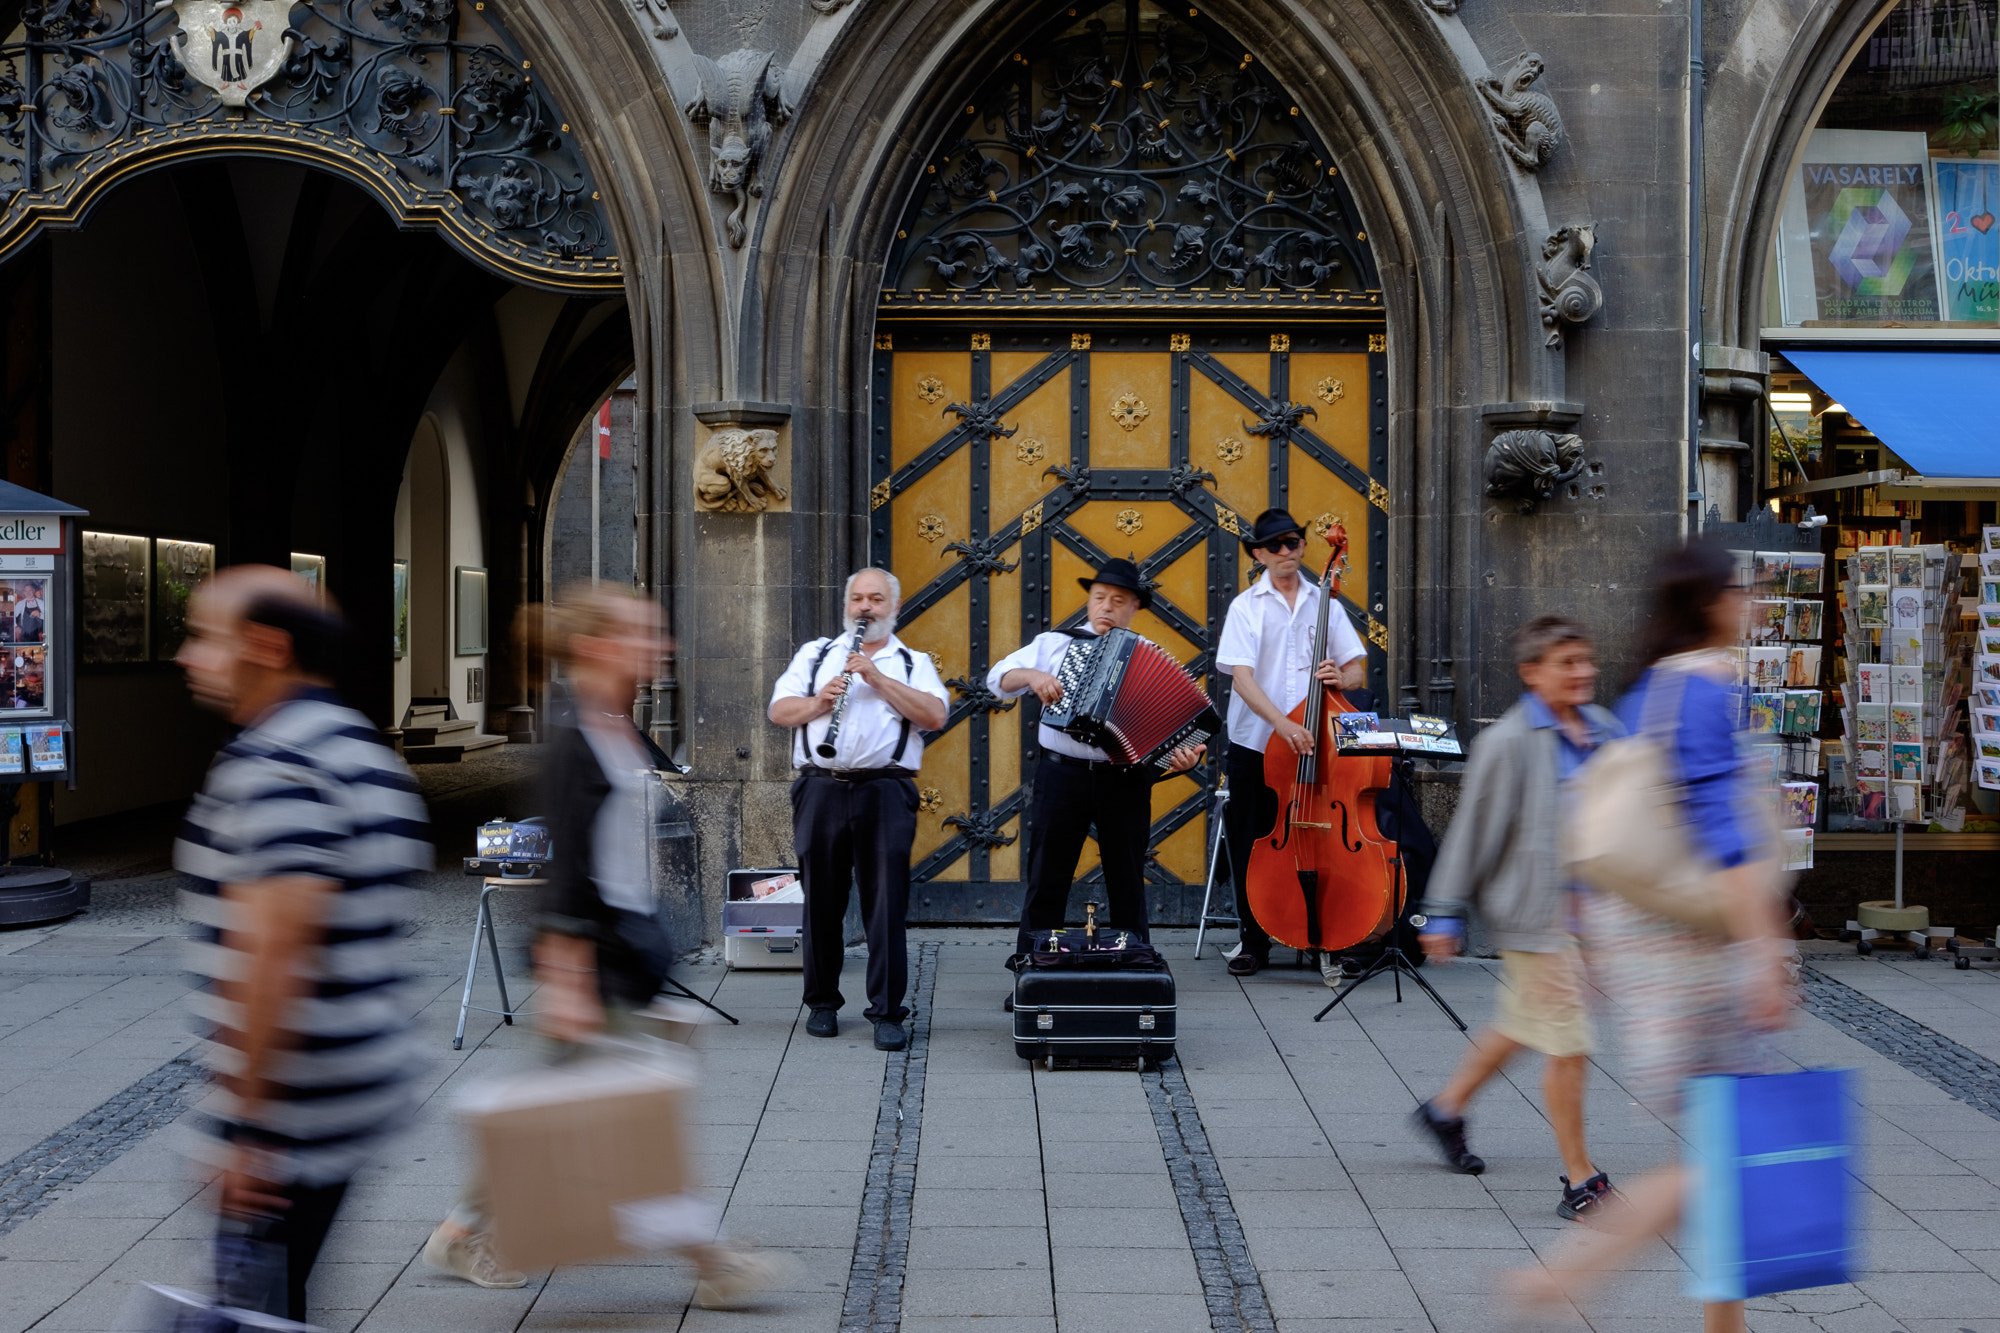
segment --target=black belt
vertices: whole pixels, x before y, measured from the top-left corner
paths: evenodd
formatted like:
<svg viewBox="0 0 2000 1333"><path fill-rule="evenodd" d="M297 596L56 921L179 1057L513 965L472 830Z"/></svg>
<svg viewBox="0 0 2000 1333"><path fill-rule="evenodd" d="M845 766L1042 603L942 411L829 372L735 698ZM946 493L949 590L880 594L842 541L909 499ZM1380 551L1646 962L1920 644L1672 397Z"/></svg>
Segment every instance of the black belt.
<svg viewBox="0 0 2000 1333"><path fill-rule="evenodd" d="M1135 772L1148 766L1138 764L1125 764L1107 760L1090 760L1065 754L1052 750L1045 749L1044 754L1049 759L1062 765L1090 770L1109 770L1115 772Z"/></svg>
<svg viewBox="0 0 2000 1333"><path fill-rule="evenodd" d="M866 769L834 770L808 765L800 768L799 772L805 776L823 777L843 782L855 783L894 778L915 778L916 772L895 767L887 767Z"/></svg>

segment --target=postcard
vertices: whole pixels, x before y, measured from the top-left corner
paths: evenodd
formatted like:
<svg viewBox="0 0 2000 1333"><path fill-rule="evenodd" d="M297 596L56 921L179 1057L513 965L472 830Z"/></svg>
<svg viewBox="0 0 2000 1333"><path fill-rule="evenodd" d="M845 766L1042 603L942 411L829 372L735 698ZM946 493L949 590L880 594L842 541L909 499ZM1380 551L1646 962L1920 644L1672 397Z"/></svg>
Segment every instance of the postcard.
<svg viewBox="0 0 2000 1333"><path fill-rule="evenodd" d="M1921 634L1884 631L1883 647L1891 664L1922 666L1924 661L1923 640Z"/></svg>
<svg viewBox="0 0 2000 1333"><path fill-rule="evenodd" d="M1854 608L1858 624L1863 628L1886 628L1889 623L1889 589L1886 585L1856 584Z"/></svg>
<svg viewBox="0 0 2000 1333"><path fill-rule="evenodd" d="M1892 779L1889 784L1889 819L1903 823L1918 822L1922 819L1921 783L1916 781L1900 781Z"/></svg>
<svg viewBox="0 0 2000 1333"><path fill-rule="evenodd" d="M1795 640L1818 641L1824 636L1824 602L1817 600L1796 600L1791 603L1791 620L1788 637Z"/></svg>
<svg viewBox="0 0 2000 1333"><path fill-rule="evenodd" d="M1982 630L1977 633L1976 646L1976 652L1983 655L2000 655L2000 632Z"/></svg>
<svg viewBox="0 0 2000 1333"><path fill-rule="evenodd" d="M2000 553L1982 553L1979 558L1982 579L2000 579Z"/></svg>
<svg viewBox="0 0 2000 1333"><path fill-rule="evenodd" d="M2000 630L2000 602L1983 602L1978 605L1977 615L1980 628L1990 630Z"/></svg>
<svg viewBox="0 0 2000 1333"><path fill-rule="evenodd" d="M1983 551L1987 553L2000 553L2000 525L1987 525L1982 528L1983 540Z"/></svg>
<svg viewBox="0 0 2000 1333"><path fill-rule="evenodd" d="M1745 637L1752 642L1778 642L1785 638L1786 615L1789 602L1781 599L1753 599L1750 604L1748 631Z"/></svg>
<svg viewBox="0 0 2000 1333"><path fill-rule="evenodd" d="M1922 590L1924 584L1924 555L1921 549L1913 547L1894 548L1889 551L1890 584L1893 588Z"/></svg>
<svg viewBox="0 0 2000 1333"><path fill-rule="evenodd" d="M1785 870L1803 870L1813 868L1814 840L1814 831L1811 827L1781 828L1780 869Z"/></svg>
<svg viewBox="0 0 2000 1333"><path fill-rule="evenodd" d="M2000 655L1986 654L1982 653L1975 656L1974 665L1974 680L1976 684L1987 685L2000 684Z"/></svg>
<svg viewBox="0 0 2000 1333"><path fill-rule="evenodd" d="M1420 714L1412 714L1409 719L1412 729L1421 734L1434 736L1448 733L1452 724L1444 718Z"/></svg>
<svg viewBox="0 0 2000 1333"><path fill-rule="evenodd" d="M1380 728L1379 714L1372 712L1360 712L1335 713L1332 719L1340 736L1351 737L1367 732L1377 732Z"/></svg>
<svg viewBox="0 0 2000 1333"><path fill-rule="evenodd" d="M1784 687L1788 668L1789 652L1783 645L1752 647L1748 653L1748 682L1753 690L1766 691L1778 691ZM2000 675L1996 675L1995 680L2000 682Z"/></svg>
<svg viewBox="0 0 2000 1333"><path fill-rule="evenodd" d="M1794 596L1817 596L1823 592L1823 580L1826 558L1824 554L1816 552L1796 552L1792 554L1789 581L1789 593Z"/></svg>
<svg viewBox="0 0 2000 1333"><path fill-rule="evenodd" d="M1972 709L1973 725L1973 733L1978 736L2000 736L2000 709L1981 708Z"/></svg>
<svg viewBox="0 0 2000 1333"><path fill-rule="evenodd" d="M1811 736L1819 730L1822 699L1820 690L1792 690L1785 694L1781 729L1786 734L1796 736Z"/></svg>
<svg viewBox="0 0 2000 1333"><path fill-rule="evenodd" d="M1893 743L1919 743L1922 739L1922 719L1923 711L1920 705L1891 704L1889 711L1889 740Z"/></svg>
<svg viewBox="0 0 2000 1333"><path fill-rule="evenodd" d="M1982 759L1975 764L1979 787L1991 790L2000 790L2000 762L1989 762Z"/></svg>
<svg viewBox="0 0 2000 1333"><path fill-rule="evenodd" d="M1883 663L1856 663L1854 667L1857 697L1855 701L1860 703L1883 704L1890 702L1891 666Z"/></svg>
<svg viewBox="0 0 2000 1333"><path fill-rule="evenodd" d="M1891 547L1861 547L1850 560L1850 571L1856 585L1887 585L1889 581L1889 556Z"/></svg>
<svg viewBox="0 0 2000 1333"><path fill-rule="evenodd" d="M1880 821L1887 818L1887 801L1886 782L1883 778L1864 777L1858 779L1856 785L1856 814L1863 819Z"/></svg>
<svg viewBox="0 0 2000 1333"><path fill-rule="evenodd" d="M31 771L38 773L61 772L66 768L66 760L63 729L59 726L49 727L36 727L28 729L27 738Z"/></svg>
<svg viewBox="0 0 2000 1333"><path fill-rule="evenodd" d="M1734 562L1735 573L1733 586L1747 590L1751 588L1754 580L1754 553L1747 550L1732 550L1728 552Z"/></svg>
<svg viewBox="0 0 2000 1333"><path fill-rule="evenodd" d="M1886 743L1889 738L1889 706L1884 704L1864 705L1855 707L1856 738L1861 742L1876 743Z"/></svg>
<svg viewBox="0 0 2000 1333"><path fill-rule="evenodd" d="M1923 775L1923 748L1921 744L1892 744L1890 752L1891 776L1898 780L1921 782Z"/></svg>
<svg viewBox="0 0 2000 1333"><path fill-rule="evenodd" d="M1985 760L2000 761L2000 735L1983 735L1975 737L1974 744L1978 758Z"/></svg>
<svg viewBox="0 0 2000 1333"><path fill-rule="evenodd" d="M1896 703L1920 704L1924 702L1924 675L1922 666L1890 665L1890 682L1889 702Z"/></svg>
<svg viewBox="0 0 2000 1333"><path fill-rule="evenodd" d="M1765 735L1774 735L1779 733L1783 720L1785 695L1772 692L1756 692L1749 695L1749 710L1746 730L1754 734Z"/></svg>
<svg viewBox="0 0 2000 1333"><path fill-rule="evenodd" d="M1791 553L1758 551L1753 556L1751 591L1760 597L1781 594L1788 588Z"/></svg>
<svg viewBox="0 0 2000 1333"><path fill-rule="evenodd" d="M1975 706L1993 708L2000 708L2000 686L1984 685L1975 685L1972 692L1972 698Z"/></svg>
<svg viewBox="0 0 2000 1333"><path fill-rule="evenodd" d="M1795 688L1813 688L1818 687L1823 650L1817 645L1793 646L1789 651L1787 661L1786 685Z"/></svg>
<svg viewBox="0 0 2000 1333"><path fill-rule="evenodd" d="M1786 782L1781 785L1782 801L1782 824L1791 827L1810 827L1815 823L1819 790L1819 784L1812 782Z"/></svg>
<svg viewBox="0 0 2000 1333"><path fill-rule="evenodd" d="M1886 778L1888 769L1888 748L1885 744L1862 743L1856 746L1855 769L1857 778Z"/></svg>
<svg viewBox="0 0 2000 1333"><path fill-rule="evenodd" d="M23 732L17 728L0 729L0 773L18 774L24 772L25 749Z"/></svg>
<svg viewBox="0 0 2000 1333"><path fill-rule="evenodd" d="M1924 597L1922 591L1896 588L1890 592L1890 606L1889 627L1900 633L1921 634L1925 622L1924 613Z"/></svg>

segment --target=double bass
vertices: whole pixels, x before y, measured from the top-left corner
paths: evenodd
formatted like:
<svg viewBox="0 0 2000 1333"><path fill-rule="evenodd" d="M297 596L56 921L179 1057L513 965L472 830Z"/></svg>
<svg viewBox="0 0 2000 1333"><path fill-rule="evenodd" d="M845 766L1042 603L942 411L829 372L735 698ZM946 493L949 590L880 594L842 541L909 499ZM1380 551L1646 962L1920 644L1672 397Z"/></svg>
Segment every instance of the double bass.
<svg viewBox="0 0 2000 1333"><path fill-rule="evenodd" d="M1288 715L1314 740L1311 752L1299 754L1275 732L1265 750L1265 781L1277 797L1278 813L1272 830L1258 838L1248 863L1247 888L1252 912L1272 939L1290 948L1338 951L1380 936L1389 929L1397 906L1400 867L1397 847L1377 826L1376 801L1391 783L1393 763L1386 755L1337 757L1334 716L1355 711L1340 690L1314 677L1305 700ZM1332 551L1319 585L1321 593L1312 648L1313 669L1326 659L1330 612L1336 600L1348 545L1344 526L1336 523L1326 535Z"/></svg>

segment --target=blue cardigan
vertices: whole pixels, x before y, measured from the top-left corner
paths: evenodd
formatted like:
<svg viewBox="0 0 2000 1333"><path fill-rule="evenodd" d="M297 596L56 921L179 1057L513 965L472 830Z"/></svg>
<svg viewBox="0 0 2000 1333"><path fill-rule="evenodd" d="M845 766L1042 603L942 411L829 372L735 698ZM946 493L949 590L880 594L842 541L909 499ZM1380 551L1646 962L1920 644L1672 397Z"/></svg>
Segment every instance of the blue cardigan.
<svg viewBox="0 0 2000 1333"><path fill-rule="evenodd" d="M1692 836L1699 849L1724 869L1744 863L1753 853L1755 843L1740 814L1745 801L1756 798L1743 774L1736 741L1741 701L1736 690L1698 674L1687 672L1674 737L1676 755L1685 789ZM1650 668L1616 706L1615 712L1631 734L1640 731L1646 695L1658 675Z"/></svg>

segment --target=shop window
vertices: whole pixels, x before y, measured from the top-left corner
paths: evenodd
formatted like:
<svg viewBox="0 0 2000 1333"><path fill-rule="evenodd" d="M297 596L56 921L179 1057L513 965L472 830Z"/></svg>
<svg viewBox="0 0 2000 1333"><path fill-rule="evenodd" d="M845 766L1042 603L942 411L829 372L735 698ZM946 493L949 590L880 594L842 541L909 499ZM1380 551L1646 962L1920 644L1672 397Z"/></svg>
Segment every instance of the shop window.
<svg viewBox="0 0 2000 1333"><path fill-rule="evenodd" d="M83 664L144 663L149 657L150 540L145 537L85 531L82 535L82 556L78 650Z"/></svg>
<svg viewBox="0 0 2000 1333"><path fill-rule="evenodd" d="M185 639L189 600L196 588L214 574L216 565L215 546L209 543L161 538L154 542L152 606L152 658L157 661L171 661Z"/></svg>
<svg viewBox="0 0 2000 1333"><path fill-rule="evenodd" d="M1888 13L1856 53L1810 136L1788 189L1775 238L1766 293L1766 324L1788 330L1996 330L2000 325L2000 81L1996 50L1998 0L1906 0Z"/></svg>

